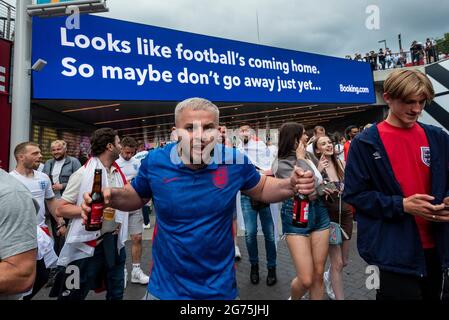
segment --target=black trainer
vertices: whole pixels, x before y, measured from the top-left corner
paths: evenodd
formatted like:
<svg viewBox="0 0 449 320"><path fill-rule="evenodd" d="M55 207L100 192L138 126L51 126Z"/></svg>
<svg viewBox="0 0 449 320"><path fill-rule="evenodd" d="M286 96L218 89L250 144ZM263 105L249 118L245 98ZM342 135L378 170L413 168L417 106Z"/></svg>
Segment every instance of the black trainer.
<svg viewBox="0 0 449 320"><path fill-rule="evenodd" d="M254 264L256 265L251 265L251 269L250 278L252 284L258 284L259 282L259 269L258 264Z"/></svg>
<svg viewBox="0 0 449 320"><path fill-rule="evenodd" d="M268 273L267 277L266 282L268 286L272 286L277 283L276 271L276 267L270 267L272 268L268 268Z"/></svg>

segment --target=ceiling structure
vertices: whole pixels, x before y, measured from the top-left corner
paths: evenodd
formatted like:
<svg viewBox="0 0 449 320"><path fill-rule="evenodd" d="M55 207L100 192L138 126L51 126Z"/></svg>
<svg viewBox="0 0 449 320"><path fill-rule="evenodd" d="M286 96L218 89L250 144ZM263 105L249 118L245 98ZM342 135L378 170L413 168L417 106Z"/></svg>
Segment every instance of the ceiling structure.
<svg viewBox="0 0 449 320"><path fill-rule="evenodd" d="M150 141L156 138L167 139L174 124L174 110L177 102L131 101L72 101L50 100L34 100L33 105L33 121L67 127L89 130L102 127L110 127L119 131L120 136L132 136L138 139ZM236 128L243 122L250 124L253 128L270 129L279 128L284 122L293 121L301 123L308 127L312 127L319 124L325 126L331 124L347 122L347 120L360 118L361 114L368 111L376 113L380 108L375 105L341 105L329 104L325 105L309 104L275 104L253 103L216 103L220 110L220 124L232 129Z"/></svg>

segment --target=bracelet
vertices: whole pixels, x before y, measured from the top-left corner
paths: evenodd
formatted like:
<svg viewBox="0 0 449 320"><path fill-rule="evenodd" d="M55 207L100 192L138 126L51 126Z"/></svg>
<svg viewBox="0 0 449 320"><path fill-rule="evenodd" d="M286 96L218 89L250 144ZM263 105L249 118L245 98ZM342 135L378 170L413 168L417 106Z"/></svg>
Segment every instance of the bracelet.
<svg viewBox="0 0 449 320"><path fill-rule="evenodd" d="M58 230L64 226L66 226L66 223L64 222L62 223L55 228Z"/></svg>

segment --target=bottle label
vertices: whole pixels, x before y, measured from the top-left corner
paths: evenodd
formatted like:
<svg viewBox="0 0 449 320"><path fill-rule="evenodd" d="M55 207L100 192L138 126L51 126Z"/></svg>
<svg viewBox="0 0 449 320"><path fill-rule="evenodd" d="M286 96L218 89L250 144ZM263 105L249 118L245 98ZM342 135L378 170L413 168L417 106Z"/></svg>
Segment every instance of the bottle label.
<svg viewBox="0 0 449 320"><path fill-rule="evenodd" d="M101 204L96 203L98 204L92 204L91 211L90 224L92 224L94 225L102 223L103 216L103 212L104 206L101 202Z"/></svg>
<svg viewBox="0 0 449 320"><path fill-rule="evenodd" d="M301 201L300 219L301 224L302 223L306 223L308 222L309 206L309 202L307 201Z"/></svg>

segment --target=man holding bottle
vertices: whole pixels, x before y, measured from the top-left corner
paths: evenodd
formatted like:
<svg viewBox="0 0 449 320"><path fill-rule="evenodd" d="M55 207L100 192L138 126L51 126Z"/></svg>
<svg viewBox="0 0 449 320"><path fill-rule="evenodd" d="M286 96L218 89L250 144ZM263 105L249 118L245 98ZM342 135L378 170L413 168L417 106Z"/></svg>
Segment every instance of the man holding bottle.
<svg viewBox="0 0 449 320"><path fill-rule="evenodd" d="M107 293L106 300L123 300L124 282L124 268L126 257L124 244L127 239L127 231L128 213L105 209L101 229L96 231L88 231L82 223L81 212L82 193L91 192L94 184L94 174L96 169L101 169L101 184L103 188L112 187L123 188L127 183L126 179L116 162L121 150L120 140L116 132L109 128L103 128L95 131L91 138L91 148L92 156L87 163L73 174L69 181L57 210L57 214L65 218L71 219L66 241L59 257L58 264L63 267L71 266L79 269L80 283L79 288L68 287L66 279L73 274L63 272L59 274L54 287L59 300L84 300L90 290L101 288L104 283Z"/></svg>
<svg viewBox="0 0 449 320"><path fill-rule="evenodd" d="M234 244L232 232L232 217L236 194L240 190L259 201L270 202L278 202L293 196L297 192L308 195L314 191L314 181L312 172L305 172L298 168L289 179L277 179L260 175L246 157L236 150L226 148L223 153L221 145L217 145L219 109L209 101L201 98L192 98L183 101L177 105L175 112L175 122L180 142L176 144L169 144L152 152L143 160L138 174L131 185L127 185L123 188L110 188L104 189L105 204L117 209L132 211L141 208L152 197L157 217L152 249L153 263L146 299L234 299L238 297L234 263ZM90 196L86 191L82 206L84 220L90 210Z"/></svg>

